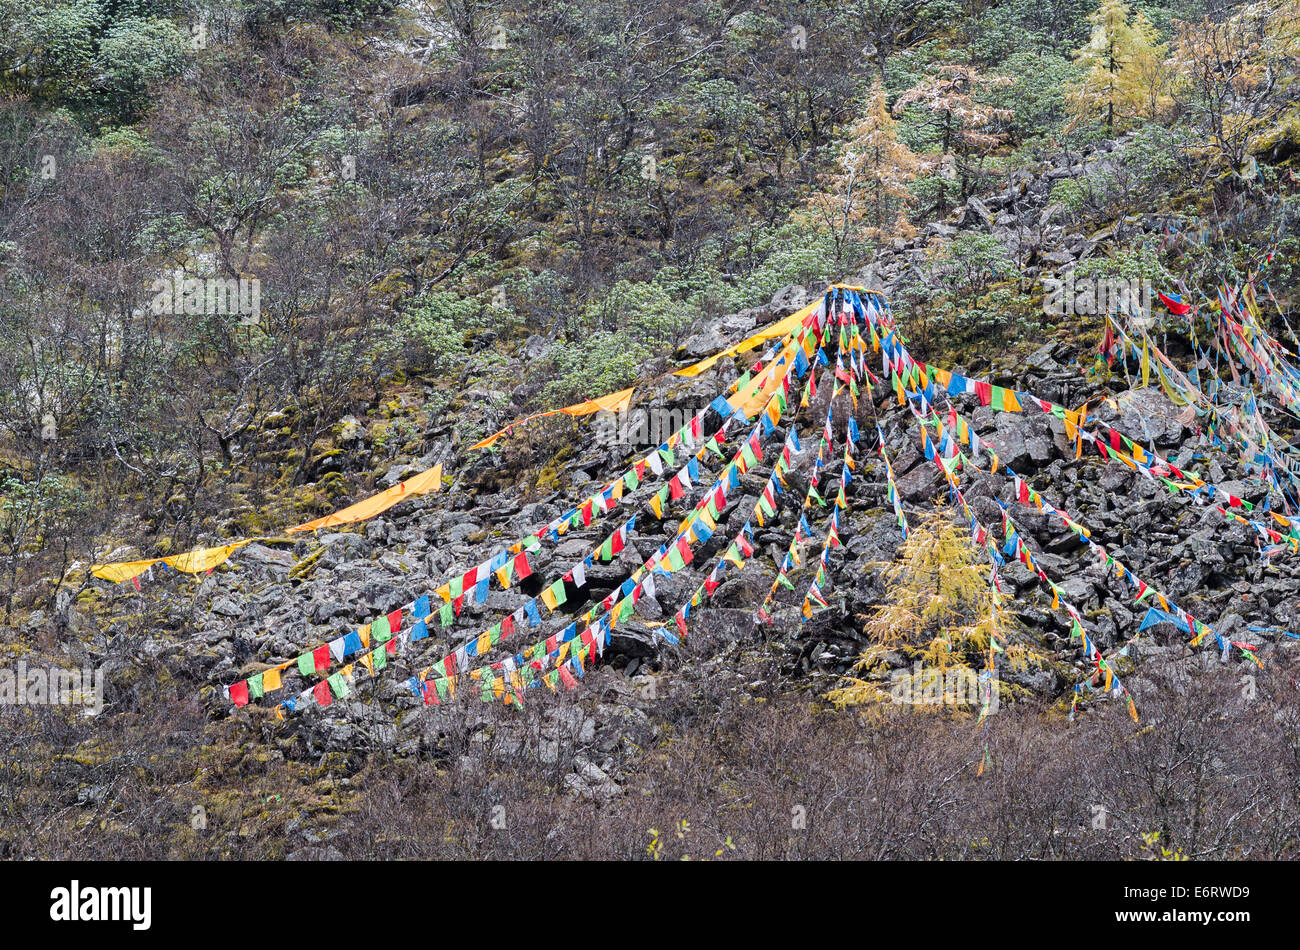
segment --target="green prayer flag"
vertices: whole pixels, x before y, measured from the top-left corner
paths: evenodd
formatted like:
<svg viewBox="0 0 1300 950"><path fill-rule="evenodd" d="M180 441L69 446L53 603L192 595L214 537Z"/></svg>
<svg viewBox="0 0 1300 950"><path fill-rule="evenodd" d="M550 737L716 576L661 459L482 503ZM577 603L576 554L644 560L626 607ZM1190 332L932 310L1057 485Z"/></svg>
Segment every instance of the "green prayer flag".
<svg viewBox="0 0 1300 950"><path fill-rule="evenodd" d="M387 664L387 652L386 648L381 646L375 648L372 652L373 669L377 671L386 668Z"/></svg>
<svg viewBox="0 0 1300 950"><path fill-rule="evenodd" d="M297 659L297 667L300 673L305 676L312 676L315 671L314 656L310 653L301 654Z"/></svg>
<svg viewBox="0 0 1300 950"><path fill-rule="evenodd" d="M375 642L382 643L392 638L391 627L387 616L383 616L372 622L370 629L371 637Z"/></svg>
<svg viewBox="0 0 1300 950"><path fill-rule="evenodd" d="M448 603L442 606L439 611L439 619L442 626L445 627L452 625L454 621L454 613L452 604Z"/></svg>
<svg viewBox="0 0 1300 950"><path fill-rule="evenodd" d="M336 673L329 677L328 681L335 696L340 699L344 698L351 693L351 688L341 673Z"/></svg>
<svg viewBox="0 0 1300 950"><path fill-rule="evenodd" d="M250 700L264 697L263 677L263 673L259 673L254 676L247 679L247 683Z"/></svg>

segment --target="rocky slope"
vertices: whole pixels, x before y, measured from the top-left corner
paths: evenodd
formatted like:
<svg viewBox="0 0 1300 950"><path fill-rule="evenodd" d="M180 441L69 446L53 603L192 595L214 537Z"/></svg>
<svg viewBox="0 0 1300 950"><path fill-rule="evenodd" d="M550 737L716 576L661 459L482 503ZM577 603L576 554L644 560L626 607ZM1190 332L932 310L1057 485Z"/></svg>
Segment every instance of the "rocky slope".
<svg viewBox="0 0 1300 950"><path fill-rule="evenodd" d="M452 481L442 493L403 504L353 531L335 532L289 544L254 544L209 578L157 581L138 596L129 586L101 590L98 604L62 603L68 649L74 660L123 668L146 661L166 667L178 688L199 694L212 718L229 719L250 742L272 744L291 757L375 749L446 754L452 736L490 720L475 697L434 709L422 706L402 682L538 592L528 586L490 593L482 606L469 602L455 626L418 645L347 699L277 720L268 704L232 709L220 686L288 659L424 594L564 511L650 446L611 438L607 423L546 422L515 434L498 455L465 451L461 430L471 413L485 429L514 417L515 406L487 411L489 393L470 392L458 415L430 419L421 436L424 451L390 467L378 488L441 460ZM893 557L899 544L877 458L866 450L834 559L828 610L803 623L797 609L811 575L805 567L792 576L799 593L782 591L771 628L758 629L752 613L769 588L798 514L790 505L755 537L758 554L697 615L683 647L666 648L651 635L692 592L754 503L763 477L747 477L719 530L688 569L664 581L615 632L612 648L569 703L534 691L546 711L542 743L573 743L580 750L563 785L572 795L617 797L614 753L632 754L652 741L658 730L647 710L656 698L711 677L737 688L830 688L862 649L861 619L883 595L879 566ZM1293 629L1300 601L1300 573L1287 555L1264 561L1249 530L1119 465L1091 457L1078 462L1059 422L1037 413L999 413L965 403L979 435L1049 500L1073 512L1134 571L1233 638L1259 645L1263 663L1298 645L1273 628ZM1088 237L1059 223L1050 188L1061 177L1101 173L1123 159L1124 139L1014 178L1006 191L970 201L913 241L894 241L858 279L888 293L904 281L928 281L926 246L968 229L990 232L1026 261L1025 278L1059 273L1114 241L1163 230L1161 217L1130 218ZM1042 565L1087 615L1090 634L1105 652L1134 637L1144 609L1056 523L1020 508L1016 521L1029 532ZM1231 457L1207 450L1157 390L1122 392L1099 408L1100 417L1170 459L1199 461L1204 477L1253 502L1264 492ZM1017 588L1016 615L1052 661L1005 677L1045 702L1060 702L1086 673L1061 614L1052 612L1034 577L1014 564L1003 575ZM1091 357L1065 338L1044 344L1015 362L995 357L963 368L1070 407L1105 395L1079 370ZM879 412L903 500L911 508L928 508L940 491L939 477L923 458L912 421L882 389L876 408L863 401L858 417L870 433ZM1117 667L1139 702L1153 690L1151 675L1182 677L1213 664L1243 662L1187 646L1183 635L1152 633L1132 642ZM619 558L588 570L585 588L532 636L511 641L512 650L561 628L578 609L615 589L676 524L645 517ZM681 356L700 357L799 307L822 287L785 288L768 304L699 327L683 341ZM683 418L704 405L736 375L726 364L696 381L669 380L637 389L637 406ZM534 571L556 577L603 538L608 519L571 532L533 557ZM993 495L1012 502L1007 479L976 477L965 490L985 524L999 521ZM342 438L342 459L365 455L365 427L359 424ZM793 498L802 498L812 454L805 445L790 479ZM511 719L493 715L493 734L509 736Z"/></svg>

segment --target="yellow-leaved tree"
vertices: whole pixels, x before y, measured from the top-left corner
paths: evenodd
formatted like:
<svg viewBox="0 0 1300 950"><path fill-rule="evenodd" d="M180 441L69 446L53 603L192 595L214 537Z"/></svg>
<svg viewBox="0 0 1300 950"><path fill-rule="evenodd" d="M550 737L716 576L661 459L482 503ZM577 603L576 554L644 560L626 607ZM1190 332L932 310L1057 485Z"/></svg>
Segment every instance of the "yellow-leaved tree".
<svg viewBox="0 0 1300 950"><path fill-rule="evenodd" d="M1265 0L1246 5L1226 19L1178 23L1172 61L1182 81L1183 107L1204 138L1202 153L1237 176L1250 167L1253 155L1283 140L1300 141L1300 114L1293 91L1300 76L1300 0Z"/></svg>
<svg viewBox="0 0 1300 950"><path fill-rule="evenodd" d="M834 238L838 255L842 256L846 245L857 235L874 241L887 237L912 237L917 231L906 218L906 208L915 201L907 184L931 165L897 138L897 123L888 110L883 86L877 78L858 120L848 128L839 171L831 177L826 188L812 197L810 203Z"/></svg>
<svg viewBox="0 0 1300 950"><path fill-rule="evenodd" d="M869 642L853 669L859 675L848 677L826 697L839 708L903 700L925 709L967 708L981 701L973 685L978 681L979 669L989 667L995 636L1004 640L1002 613L989 582L989 567L967 533L944 508L914 519L897 560L885 568L886 595L863 628ZM889 662L891 653L915 665L916 673L898 672ZM930 693L932 698L919 702L921 693ZM909 698L900 697L900 684Z"/></svg>
<svg viewBox="0 0 1300 950"><path fill-rule="evenodd" d="M1168 113L1174 104L1173 92L1179 76L1168 56L1168 46L1159 42L1158 32L1142 11L1130 22L1130 8L1121 0L1103 0L1102 5L1088 17L1093 27L1088 43L1075 53L1075 60L1087 70L1081 81L1067 87L1067 107L1076 124L1083 121L1103 120L1108 134L1141 119L1156 119Z"/></svg>

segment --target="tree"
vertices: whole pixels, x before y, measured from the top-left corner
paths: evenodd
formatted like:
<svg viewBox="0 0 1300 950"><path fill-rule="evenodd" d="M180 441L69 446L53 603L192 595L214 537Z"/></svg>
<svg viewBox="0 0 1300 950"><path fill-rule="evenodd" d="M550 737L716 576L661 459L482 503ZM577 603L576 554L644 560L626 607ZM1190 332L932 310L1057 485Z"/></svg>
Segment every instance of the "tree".
<svg viewBox="0 0 1300 950"><path fill-rule="evenodd" d="M810 203L831 230L836 246L836 265L840 265L851 230L861 224L864 236L877 241L884 235L907 237L915 233L903 210L916 200L906 185L931 165L898 140L896 120L889 113L882 84L876 79L859 120L848 128L840 170L832 176L828 188L813 196Z"/></svg>
<svg viewBox="0 0 1300 950"><path fill-rule="evenodd" d="M950 241L934 241L928 249L933 263L933 277L953 297L964 296L972 303L992 282L1010 277L1015 271L1015 266L1004 244L994 235L969 230L962 232Z"/></svg>
<svg viewBox="0 0 1300 950"><path fill-rule="evenodd" d="M1168 46L1159 43L1156 29L1141 11L1131 23L1129 7L1121 0L1105 0L1089 18L1093 28L1089 42L1076 53L1076 62L1087 71L1082 80L1068 88L1067 103L1075 122L1104 117L1107 134L1114 135L1117 120L1154 119L1165 113L1173 103L1172 92L1176 74L1167 59Z"/></svg>
<svg viewBox="0 0 1300 950"><path fill-rule="evenodd" d="M1179 22L1174 44L1173 65L1182 80L1181 103L1202 135L1208 138L1214 167L1224 166L1238 178L1250 155L1289 133L1287 128L1295 124L1292 94L1300 48L1300 3L1295 0L1267 0L1247 6L1231 17L1216 23L1207 17L1198 23Z"/></svg>
<svg viewBox="0 0 1300 950"><path fill-rule="evenodd" d="M897 560L884 569L886 596L863 628L869 642L853 669L862 676L850 677L826 697L840 708L898 699L878 686L889 669L887 658L891 653L924 664L926 680L935 675L941 676L942 705L964 705L965 695L948 695L949 685L977 677L976 669L989 654L993 638L1002 634L1003 618L988 579L988 569L975 545L947 512L939 510L913 520ZM963 675L956 677L942 676L953 669ZM923 687L912 678L913 690Z"/></svg>
<svg viewBox="0 0 1300 950"><path fill-rule="evenodd" d="M893 113L899 116L907 106L918 106L929 116L939 139L941 155L954 157L962 201L970 196L988 154L1006 141L1007 135L1001 127L1015 117L1011 110L990 105L984 100L994 89L1011 85L1016 81L1008 76L986 75L970 66L947 63L903 93L895 103Z"/></svg>
<svg viewBox="0 0 1300 950"><path fill-rule="evenodd" d="M1121 71L1121 79L1130 99L1130 108L1136 117L1147 120L1156 120L1165 116L1175 104L1174 95L1180 79L1169 58L1169 44L1159 42L1159 33L1143 11L1139 11L1133 23L1134 42L1129 60Z"/></svg>

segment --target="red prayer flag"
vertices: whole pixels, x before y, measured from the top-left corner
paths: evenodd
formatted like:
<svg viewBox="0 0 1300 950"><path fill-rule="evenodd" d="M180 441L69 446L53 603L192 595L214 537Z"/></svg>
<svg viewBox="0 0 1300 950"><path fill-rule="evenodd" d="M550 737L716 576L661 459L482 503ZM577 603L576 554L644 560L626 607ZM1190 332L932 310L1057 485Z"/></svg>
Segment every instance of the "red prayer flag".
<svg viewBox="0 0 1300 950"><path fill-rule="evenodd" d="M1193 309L1192 305L1182 303L1163 293L1158 293L1158 297L1163 305L1172 313L1176 315L1184 315L1188 313Z"/></svg>
<svg viewBox="0 0 1300 950"><path fill-rule="evenodd" d="M565 686L569 690L576 689L578 684L568 668L568 663L559 667L559 675Z"/></svg>
<svg viewBox="0 0 1300 950"><path fill-rule="evenodd" d="M328 680L321 680L313 689L313 693L319 705L323 707L329 706L333 700Z"/></svg>
<svg viewBox="0 0 1300 950"><path fill-rule="evenodd" d="M328 669L330 665L330 655L328 645L323 644L315 649L313 652L314 669L318 672L324 671Z"/></svg>
<svg viewBox="0 0 1300 950"><path fill-rule="evenodd" d="M232 685L229 689L229 695L232 702L237 706L242 706L247 704L249 700L249 694L247 680Z"/></svg>

